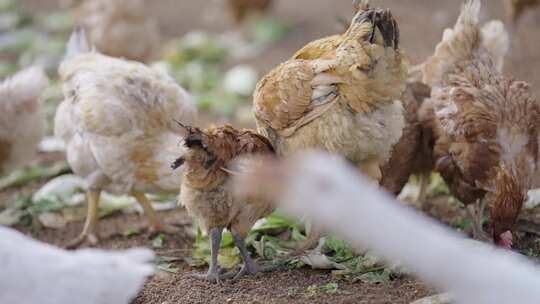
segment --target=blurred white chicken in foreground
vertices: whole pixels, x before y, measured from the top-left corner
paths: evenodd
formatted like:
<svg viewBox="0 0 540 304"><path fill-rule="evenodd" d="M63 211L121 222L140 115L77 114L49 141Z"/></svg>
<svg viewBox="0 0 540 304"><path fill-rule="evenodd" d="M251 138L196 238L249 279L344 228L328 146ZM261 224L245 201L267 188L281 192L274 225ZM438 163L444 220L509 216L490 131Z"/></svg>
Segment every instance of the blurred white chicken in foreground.
<svg viewBox="0 0 540 304"><path fill-rule="evenodd" d="M45 304L61 304L65 303L92 304L118 304L129 303L137 294L147 277L153 274L154 270L152 263L154 255L150 250L141 248L131 249L121 252L110 252L94 249L85 249L74 251L67 251L32 239L14 230L0 226L0 261L2 261L2 270L0 274L0 303L32 304L36 303Z"/></svg>
<svg viewBox="0 0 540 304"><path fill-rule="evenodd" d="M86 239L91 243L97 243L98 201L102 190L118 194L130 194L136 198L149 218L152 232L164 231L165 227L161 224L144 193L147 192L169 194L177 194L181 179L182 170L173 171L169 165L183 152L177 147L183 130L178 126L177 121L187 125L193 124L196 114L196 109L192 97L168 75L151 69L141 63L109 57L90 50L83 29L77 29L69 41L66 59L62 63L59 69L65 99L58 108L55 120L55 135L66 141L67 151L67 159L74 172L85 179L88 184L88 213L82 234L69 245L74 247Z"/></svg>
<svg viewBox="0 0 540 304"><path fill-rule="evenodd" d="M48 78L40 68L34 67L21 71L0 84L0 176L7 173L31 160L35 153L39 142L44 134L45 130L45 117L40 100L40 96L48 84Z"/></svg>
<svg viewBox="0 0 540 304"><path fill-rule="evenodd" d="M509 251L500 250L486 244L465 240L462 236L430 219L400 204L387 194L382 192L358 174L356 170L337 158L313 152L281 163L269 162L254 162L248 173L237 176L236 185L240 193L263 194L268 195L282 203L282 208L296 216L306 216L354 243L368 247L391 262L398 262L412 270L421 278L454 295L458 303L475 304L508 304L512 303L529 304L540 303L540 270L524 258Z"/></svg>

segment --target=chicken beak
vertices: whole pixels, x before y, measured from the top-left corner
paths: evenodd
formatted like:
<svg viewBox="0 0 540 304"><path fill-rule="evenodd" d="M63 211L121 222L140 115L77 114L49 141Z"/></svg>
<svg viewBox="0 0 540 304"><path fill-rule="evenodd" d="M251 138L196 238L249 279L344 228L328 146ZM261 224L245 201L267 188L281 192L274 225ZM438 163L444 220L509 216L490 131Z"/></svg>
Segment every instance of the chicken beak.
<svg viewBox="0 0 540 304"><path fill-rule="evenodd" d="M185 158L183 157L181 157L177 159L171 164L171 169L175 170L177 169L185 163Z"/></svg>

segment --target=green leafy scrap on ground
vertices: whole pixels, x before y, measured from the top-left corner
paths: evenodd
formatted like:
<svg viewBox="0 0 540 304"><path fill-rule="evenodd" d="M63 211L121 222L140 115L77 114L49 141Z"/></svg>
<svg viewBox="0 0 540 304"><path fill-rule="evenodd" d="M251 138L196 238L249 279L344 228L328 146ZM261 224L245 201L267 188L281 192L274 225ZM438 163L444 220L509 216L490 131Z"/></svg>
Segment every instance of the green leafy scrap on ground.
<svg viewBox="0 0 540 304"><path fill-rule="evenodd" d="M280 21L274 19L268 18L260 18L255 21L254 25L250 34L256 44L263 44L261 45L272 43L278 41L282 39L287 35L291 28L286 24Z"/></svg>
<svg viewBox="0 0 540 304"><path fill-rule="evenodd" d="M10 187L19 187L24 185L32 181L37 180L42 180L47 179L66 173L70 172L70 168L66 161L60 161L50 165L45 166L39 165L33 166L21 169L14 172L0 179L0 191Z"/></svg>
<svg viewBox="0 0 540 304"><path fill-rule="evenodd" d="M376 283L390 280L399 274L384 265L380 259L368 254L356 255L350 245L344 241L332 236L324 237L324 243L316 248L305 257L283 259L286 255L291 253L300 243L306 239L305 232L301 225L291 219L274 212L271 216L258 222L246 239L246 243L253 253L263 260L286 265L291 268L299 268L308 265L314 268L333 269L332 273L334 277ZM219 260L223 267L232 268L241 262L239 252L235 247L230 232L225 232L222 239ZM207 264L210 260L210 247L208 238L198 229L193 257L196 261L195 265L200 266Z"/></svg>
<svg viewBox="0 0 540 304"><path fill-rule="evenodd" d="M66 41L69 34L73 28L74 22L72 14L68 11L57 12L41 16L34 18L21 12L16 2L3 0L0 4L0 31L3 32L0 36L0 77L5 77L10 75L22 68L33 65L40 65L50 74L55 74L58 66L64 54Z"/></svg>
<svg viewBox="0 0 540 304"><path fill-rule="evenodd" d="M339 293L339 285L336 283L332 282L321 286L314 284L307 287L305 292L304 295L306 298L312 298L317 296L321 293L323 293L329 295L333 295Z"/></svg>

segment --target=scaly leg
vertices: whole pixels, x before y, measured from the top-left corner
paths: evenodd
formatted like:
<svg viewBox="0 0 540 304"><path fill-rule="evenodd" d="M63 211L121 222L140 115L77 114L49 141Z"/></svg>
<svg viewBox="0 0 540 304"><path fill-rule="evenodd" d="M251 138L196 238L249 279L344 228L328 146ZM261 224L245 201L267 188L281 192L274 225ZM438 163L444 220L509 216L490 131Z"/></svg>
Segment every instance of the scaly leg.
<svg viewBox="0 0 540 304"><path fill-rule="evenodd" d="M100 195L100 191L91 190L87 192L87 199L88 203L87 210L87 214L83 230L79 236L68 244L65 248L72 249L77 247L86 240L92 245L96 245L98 242L97 229L98 219L98 210Z"/></svg>
<svg viewBox="0 0 540 304"><path fill-rule="evenodd" d="M191 274L190 276L196 279L202 280L206 280L213 283L221 284L221 270L218 263L218 257L222 235L223 227L218 227L210 230L211 257L211 259L208 271L206 274Z"/></svg>
<svg viewBox="0 0 540 304"><path fill-rule="evenodd" d="M416 207L424 211L426 211L427 207L425 206L425 202L427 194L427 189L429 182L429 176L426 174L422 174L420 175L419 176L419 189L417 197L414 199L413 204Z"/></svg>
<svg viewBox="0 0 540 304"><path fill-rule="evenodd" d="M239 250L244 263L242 267L238 273L234 276L233 281L236 280L245 275L255 275L261 271L260 267L251 257L245 245L244 239L240 235L234 231L232 231L233 239L236 246Z"/></svg>
<svg viewBox="0 0 540 304"><path fill-rule="evenodd" d="M472 222L473 236L474 239L484 241L489 241L490 239L485 232L483 228L484 213L485 205L484 200L480 200L475 203L471 205L467 206L467 209Z"/></svg>
<svg viewBox="0 0 540 304"><path fill-rule="evenodd" d="M153 208L150 201L147 198L145 194L141 192L133 191L131 194L137 201L143 209L145 214L148 218L150 222L150 226L149 230L151 234L162 232L169 233L175 233L179 231L177 228L170 226L163 225L160 220L157 214Z"/></svg>

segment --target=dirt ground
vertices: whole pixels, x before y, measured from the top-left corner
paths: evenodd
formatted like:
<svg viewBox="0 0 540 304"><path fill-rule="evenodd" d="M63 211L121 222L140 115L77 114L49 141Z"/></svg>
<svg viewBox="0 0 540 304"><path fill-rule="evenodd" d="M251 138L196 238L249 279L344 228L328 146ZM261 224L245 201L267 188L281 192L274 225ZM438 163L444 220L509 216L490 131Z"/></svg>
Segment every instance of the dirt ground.
<svg viewBox="0 0 540 304"><path fill-rule="evenodd" d="M295 270L281 270L255 278L244 279L236 283L217 286L191 279L187 274L206 269L192 269L183 259L189 257L193 240L186 232L167 236L164 247L157 250L158 255L178 257L174 263L178 270L176 274L160 272L148 282L134 303L141 304L160 303L296 303L409 303L414 300L435 292L432 288L411 277L403 277L389 283L380 285L339 281L332 277L328 272L305 269ZM276 0L277 4L273 11L274 17L289 23L293 29L286 39L268 48L262 56L247 61L264 73L288 57L297 49L310 40L334 33L338 29L337 16L349 17L351 13L350 0ZM402 44L412 63L419 63L429 55L442 35L442 30L455 22L461 1L425 0L372 0L375 5L391 8L399 23L402 36ZM220 31L227 23L222 16L208 17L208 8L211 1L159 0L150 2L149 13L158 16L164 35L168 37L177 37L191 30L198 29ZM536 88L540 88L540 74L535 71L540 67L540 25L533 12L525 15L506 66L508 74L529 82ZM144 217L120 214L101 221L102 235L110 236L100 246L104 248L125 248L135 246L151 246L151 240L146 234L127 237L114 233L128 230L144 223ZM74 223L63 230L29 229L20 227L20 229L43 241L59 245L76 236L82 227L82 223ZM33 12L42 12L56 9L56 0L19 0L26 9ZM487 6L483 19L504 17L501 1L483 0ZM319 293L310 296L306 289L313 285L322 286L331 282L338 283L338 292L334 294ZM161 214L169 223L184 225L188 216L181 210Z"/></svg>

